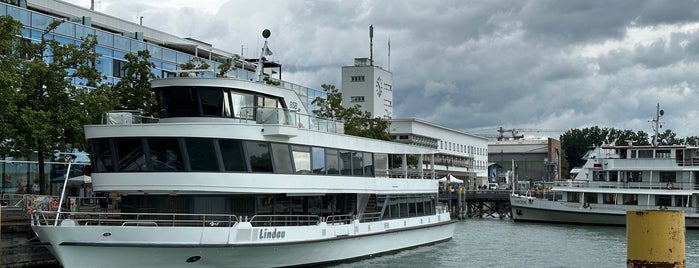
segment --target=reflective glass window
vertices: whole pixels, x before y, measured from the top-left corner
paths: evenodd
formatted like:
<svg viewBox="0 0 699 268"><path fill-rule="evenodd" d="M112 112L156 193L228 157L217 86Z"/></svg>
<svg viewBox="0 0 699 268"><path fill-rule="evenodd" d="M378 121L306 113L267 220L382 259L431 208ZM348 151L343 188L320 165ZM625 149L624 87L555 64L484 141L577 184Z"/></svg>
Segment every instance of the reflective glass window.
<svg viewBox="0 0 699 268"><path fill-rule="evenodd" d="M163 48L162 53L162 58L164 61L168 61L174 63L178 62L177 61L177 53L173 50L165 48ZM174 68L173 69L174 71Z"/></svg>
<svg viewBox="0 0 699 268"><path fill-rule="evenodd" d="M120 171L143 171L147 170L143 148L142 143L140 138L120 138L115 140L116 144L118 169Z"/></svg>
<svg viewBox="0 0 699 268"><path fill-rule="evenodd" d="M120 36L113 36L114 40L114 47L125 51L130 51L130 41L128 38Z"/></svg>
<svg viewBox="0 0 699 268"><path fill-rule="evenodd" d="M364 153L363 160L363 164L364 176L369 177L373 176L374 175L373 164L373 158L371 153Z"/></svg>
<svg viewBox="0 0 699 268"><path fill-rule="evenodd" d="M42 30L47 28L48 26L54 19L49 17L45 15L35 13L31 15L31 26L35 28L42 29Z"/></svg>
<svg viewBox="0 0 699 268"><path fill-rule="evenodd" d="M114 35L110 33L103 31L99 30L95 30L95 33L97 37L98 44L103 45L109 47L113 47L114 45Z"/></svg>
<svg viewBox="0 0 699 268"><path fill-rule="evenodd" d="M113 55L112 51L114 50L101 46L97 45L96 47L95 45L95 52L100 54L101 55L110 57L114 56Z"/></svg>
<svg viewBox="0 0 699 268"><path fill-rule="evenodd" d="M8 15L19 21L24 25L31 25L31 16L29 11L25 10L15 7L11 6L7 6L7 15Z"/></svg>
<svg viewBox="0 0 699 268"><path fill-rule="evenodd" d="M130 40L131 45L131 49L130 51L135 54L135 53L139 51L145 50L147 49L146 44L140 41L136 40Z"/></svg>
<svg viewBox="0 0 699 268"><path fill-rule="evenodd" d="M167 71L170 70L168 71L176 70L176 65L168 62L162 62L162 69Z"/></svg>
<svg viewBox="0 0 699 268"><path fill-rule="evenodd" d="M203 116L214 116L221 117L223 113L223 94L221 89L217 88L201 88L198 90L200 96L202 112Z"/></svg>
<svg viewBox="0 0 699 268"><path fill-rule="evenodd" d="M193 56L184 53L176 52L176 63L181 64L186 63L192 60Z"/></svg>
<svg viewBox="0 0 699 268"><path fill-rule="evenodd" d="M273 172L272 163L269 146L266 142L245 141L245 147L250 165L253 172Z"/></svg>
<svg viewBox="0 0 699 268"><path fill-rule="evenodd" d="M231 92L232 102L232 107L235 117L238 118L253 119L254 114L252 108L254 105L254 96L250 94L246 94Z"/></svg>
<svg viewBox="0 0 699 268"><path fill-rule="evenodd" d="M148 160L151 170L156 171L184 171L184 164L182 154L180 149L179 140L176 138L148 138Z"/></svg>
<svg viewBox="0 0 699 268"><path fill-rule="evenodd" d="M327 149L326 152L326 161L327 174L332 175L339 174L339 168L338 151L333 149Z"/></svg>
<svg viewBox="0 0 699 268"><path fill-rule="evenodd" d="M295 173L300 174L311 174L311 151L310 147L306 146L293 145L291 146L292 150L293 160L295 169Z"/></svg>
<svg viewBox="0 0 699 268"><path fill-rule="evenodd" d="M185 142L187 149L188 156L190 165L192 171L219 171L217 155L214 146L214 140L206 138L185 138Z"/></svg>
<svg viewBox="0 0 699 268"><path fill-rule="evenodd" d="M75 24L68 22L62 22L54 31L55 33L70 37L75 37Z"/></svg>
<svg viewBox="0 0 699 268"><path fill-rule="evenodd" d="M112 53L114 58L117 59L121 60L125 60L125 57L126 53L121 51L115 50L111 50L113 51Z"/></svg>
<svg viewBox="0 0 699 268"><path fill-rule="evenodd" d="M114 160L114 156L110 144L110 138L99 138L97 139L91 139L91 146L92 152L91 152L93 167L93 172L111 172L115 171Z"/></svg>
<svg viewBox="0 0 699 268"><path fill-rule="evenodd" d="M0 15L6 15L7 11L6 10L6 6L4 5L0 5Z"/></svg>
<svg viewBox="0 0 699 268"><path fill-rule="evenodd" d="M151 57L151 59L158 59L158 60L162 59L162 53L163 49L160 47L152 45L148 45L147 48Z"/></svg>
<svg viewBox="0 0 699 268"><path fill-rule="evenodd" d="M312 150L312 169L314 174L326 174L325 161L325 151L323 148L313 147Z"/></svg>
<svg viewBox="0 0 699 268"><path fill-rule="evenodd" d="M339 151L340 161L339 163L340 165L341 174L351 176L352 174L352 153L353 152L341 150L343 151Z"/></svg>
<svg viewBox="0 0 699 268"><path fill-rule="evenodd" d="M364 176L364 168L363 170L364 165L363 160L364 154L360 152L353 152L351 153L353 166L352 167L354 176Z"/></svg>
<svg viewBox="0 0 699 268"><path fill-rule="evenodd" d="M291 155L289 148L289 145L285 144L272 143L271 146L273 154L274 168L274 173L282 173L286 174L293 173L293 169Z"/></svg>
<svg viewBox="0 0 699 268"><path fill-rule="evenodd" d="M91 28L85 26L79 25L75 25L75 29L76 33L75 32L75 37L79 38L83 37L87 37L87 36L92 34L93 35L95 34L95 30Z"/></svg>
<svg viewBox="0 0 699 268"><path fill-rule="evenodd" d="M219 140L219 145L221 152L224 165L224 169L227 171L247 171L247 167L242 146L242 142L238 140Z"/></svg>

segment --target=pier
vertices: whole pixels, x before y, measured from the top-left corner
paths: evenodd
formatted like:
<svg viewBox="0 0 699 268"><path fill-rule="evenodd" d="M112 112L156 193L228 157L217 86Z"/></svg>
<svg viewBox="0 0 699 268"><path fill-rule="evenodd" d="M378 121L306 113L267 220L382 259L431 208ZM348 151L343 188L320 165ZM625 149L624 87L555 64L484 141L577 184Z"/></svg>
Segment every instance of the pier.
<svg viewBox="0 0 699 268"><path fill-rule="evenodd" d="M491 217L494 218L511 218L510 196L512 192L509 190L467 190L462 188L452 192L440 192L439 201L448 205L453 217L458 219Z"/></svg>

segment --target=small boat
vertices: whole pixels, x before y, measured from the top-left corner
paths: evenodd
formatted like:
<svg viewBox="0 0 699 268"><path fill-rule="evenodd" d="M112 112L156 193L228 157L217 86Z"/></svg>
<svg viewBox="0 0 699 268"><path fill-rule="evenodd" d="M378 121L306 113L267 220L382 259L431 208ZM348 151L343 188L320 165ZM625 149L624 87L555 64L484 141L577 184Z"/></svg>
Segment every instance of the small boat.
<svg viewBox="0 0 699 268"><path fill-rule="evenodd" d="M438 182L434 171L406 164L408 159L428 163L434 159L436 149L343 134L343 122L318 118L308 113L297 91L283 87L284 83L269 83L229 78L174 77L152 81L152 89L159 97L163 115L156 123L126 111L108 113L106 124L85 126L86 138L91 146L92 184L95 192L108 193L119 202L106 205L110 209L98 212L36 212L32 214L32 228L64 267L273 267L314 265L359 259L449 240L453 237L455 223L446 208L438 203Z"/></svg>
<svg viewBox="0 0 699 268"><path fill-rule="evenodd" d="M626 226L626 212L630 210L668 210L685 211L686 228L699 228L699 146L685 145L657 145L655 140L652 145L638 146L634 144L597 146L586 154L584 166L575 169L577 175L571 180L555 182L550 188L537 195L527 192L514 193L511 197L512 216L515 221L529 221L597 225L611 225ZM655 123L663 113L658 106Z"/></svg>

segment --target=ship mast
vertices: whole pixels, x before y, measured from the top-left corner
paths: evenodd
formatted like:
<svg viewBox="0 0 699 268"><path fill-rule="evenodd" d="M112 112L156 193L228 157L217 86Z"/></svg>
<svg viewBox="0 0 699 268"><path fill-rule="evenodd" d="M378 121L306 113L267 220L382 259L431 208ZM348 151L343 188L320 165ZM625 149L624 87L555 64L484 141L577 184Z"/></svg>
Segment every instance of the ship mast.
<svg viewBox="0 0 699 268"><path fill-rule="evenodd" d="M257 82L262 82L263 80L263 68L265 59L264 56L271 56L272 54L271 50L268 47L268 43L267 39L270 37L271 33L268 29L264 29L262 34L265 39L264 45L261 51L261 53L257 63L256 72L255 77Z"/></svg>
<svg viewBox="0 0 699 268"><path fill-rule="evenodd" d="M657 146L659 133L659 129L663 127L662 126L659 121L660 117L664 115L664 110L660 110L659 102L656 106L656 114L655 118L651 120L653 124L652 126L654 133L652 141L652 146Z"/></svg>

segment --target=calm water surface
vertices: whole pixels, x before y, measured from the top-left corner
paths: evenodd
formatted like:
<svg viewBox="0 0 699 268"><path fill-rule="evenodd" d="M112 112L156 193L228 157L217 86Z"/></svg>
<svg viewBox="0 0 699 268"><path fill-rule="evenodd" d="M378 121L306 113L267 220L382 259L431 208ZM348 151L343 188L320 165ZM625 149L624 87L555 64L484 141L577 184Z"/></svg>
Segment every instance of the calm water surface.
<svg viewBox="0 0 699 268"><path fill-rule="evenodd" d="M624 227L607 227L528 223L515 223L511 220L489 219L468 219L457 223L454 237L451 241L431 246L422 247L393 254L352 263L337 265L332 268L377 267L595 267L626 267L626 231ZM687 267L699 267L699 230L688 230L686 234L686 249Z"/></svg>

